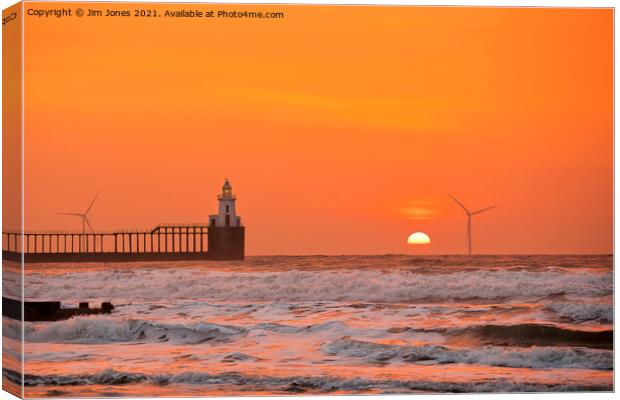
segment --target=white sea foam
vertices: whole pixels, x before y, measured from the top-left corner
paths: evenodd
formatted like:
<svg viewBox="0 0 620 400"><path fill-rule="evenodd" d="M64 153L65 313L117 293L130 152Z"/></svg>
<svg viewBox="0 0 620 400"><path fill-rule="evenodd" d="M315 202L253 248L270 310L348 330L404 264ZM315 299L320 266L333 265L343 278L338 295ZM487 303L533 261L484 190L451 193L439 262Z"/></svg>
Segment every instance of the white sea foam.
<svg viewBox="0 0 620 400"><path fill-rule="evenodd" d="M61 276L48 276L40 280L36 273L27 281L26 291L27 299L103 299L108 300L125 299L144 300L164 298L257 301L329 301L412 302L433 299L443 300L482 299L513 299L539 297L562 294L586 297L606 296L612 293L612 272L584 274L569 272L558 268L541 271L466 271L436 275L402 271L386 272L371 270L252 272L216 272L201 270L146 269L134 270L129 274L116 271L101 271L65 274Z"/></svg>
<svg viewBox="0 0 620 400"><path fill-rule="evenodd" d="M188 325L176 324L159 324L143 320L129 319L113 319L105 317L79 317L63 321L53 322L38 328L31 325L27 326L26 333L26 340L30 342L88 343L100 343L142 341L171 341L177 343L195 344L210 341L227 341L234 340L246 334L246 330L238 327L205 323L197 323Z"/></svg>
<svg viewBox="0 0 620 400"><path fill-rule="evenodd" d="M613 323L613 308L611 304L590 303L576 302L557 302L548 304L545 308L546 310L551 311L561 318L574 322L584 322L593 321L603 323Z"/></svg>
<svg viewBox="0 0 620 400"><path fill-rule="evenodd" d="M441 346L405 346L380 344L348 339L341 339L328 343L322 347L326 354L342 357L358 358L367 363L414 362L460 363L519 368L578 368L608 370L613 369L613 352L608 350L600 350L577 348L547 347L534 347L527 349L510 348L495 346L489 346L473 349L452 349Z"/></svg>
<svg viewBox="0 0 620 400"><path fill-rule="evenodd" d="M304 326L296 326L273 323L262 323L245 327L202 322L194 322L183 324L167 324L138 319L116 318L97 316L85 316L55 322L39 324L27 323L25 329L27 342L72 343L108 343L142 341L146 342L159 341L169 341L173 343L196 344L207 342L228 342L243 338L249 333L269 332L290 335L325 335L333 337L338 337L344 334L355 334L381 332L388 334L385 330L371 330L351 327L339 321L334 321Z"/></svg>

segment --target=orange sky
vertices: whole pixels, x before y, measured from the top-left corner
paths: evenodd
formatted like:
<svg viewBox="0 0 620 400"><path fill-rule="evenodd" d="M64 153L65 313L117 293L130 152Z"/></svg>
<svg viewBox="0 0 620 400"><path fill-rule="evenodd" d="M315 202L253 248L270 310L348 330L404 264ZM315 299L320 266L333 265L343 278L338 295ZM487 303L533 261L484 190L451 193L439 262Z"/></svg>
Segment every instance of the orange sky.
<svg viewBox="0 0 620 400"><path fill-rule="evenodd" d="M216 211L216 195L227 176L238 196L238 212L246 223L247 254L458 253L465 252L465 216L446 194L452 193L473 210L497 203L501 207L474 217L472 242L477 253L612 253L613 139L612 9L586 9L257 6L226 7L230 10L285 11L284 20L135 18L25 18L25 199L26 229L80 229L79 220L57 215L61 211L82 211L100 188L102 193L91 214L95 229L146 228L161 222L199 222ZM405 242L413 231L426 231L434 241L430 247L413 247ZM88 8L132 9L132 5L102 4ZM49 9L59 4L26 3L25 8ZM192 5L184 8L225 9L219 5ZM143 8L182 9L182 4Z"/></svg>

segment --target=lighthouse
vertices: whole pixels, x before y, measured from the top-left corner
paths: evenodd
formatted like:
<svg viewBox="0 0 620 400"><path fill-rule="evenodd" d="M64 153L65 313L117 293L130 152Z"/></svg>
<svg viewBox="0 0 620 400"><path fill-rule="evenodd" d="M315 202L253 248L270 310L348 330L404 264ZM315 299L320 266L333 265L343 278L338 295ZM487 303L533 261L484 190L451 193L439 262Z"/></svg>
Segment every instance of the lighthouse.
<svg viewBox="0 0 620 400"><path fill-rule="evenodd" d="M210 215L210 225L218 227L237 227L241 226L240 218L236 214L236 206L235 208L236 198L232 191L232 187L228 179L226 179L222 187L222 191L218 198L219 205L218 210L218 215Z"/></svg>
<svg viewBox="0 0 620 400"><path fill-rule="evenodd" d="M245 227L242 226L241 219L236 213L236 197L233 193L232 186L226 178L221 192L218 196L218 214L209 216L208 247L210 258L221 259L244 259L244 239Z"/></svg>

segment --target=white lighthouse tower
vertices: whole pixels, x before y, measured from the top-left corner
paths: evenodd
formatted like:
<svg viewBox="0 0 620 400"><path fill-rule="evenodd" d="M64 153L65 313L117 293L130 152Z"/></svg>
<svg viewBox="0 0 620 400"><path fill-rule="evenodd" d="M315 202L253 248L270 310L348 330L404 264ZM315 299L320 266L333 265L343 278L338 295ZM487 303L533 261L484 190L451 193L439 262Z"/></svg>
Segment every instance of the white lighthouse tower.
<svg viewBox="0 0 620 400"><path fill-rule="evenodd" d="M209 219L210 221L210 226L221 227L241 227L241 219L236 214L236 207L235 209L236 198L232 191L232 187L226 178L224 184L222 187L222 193L218 196L219 206L217 215L211 215Z"/></svg>

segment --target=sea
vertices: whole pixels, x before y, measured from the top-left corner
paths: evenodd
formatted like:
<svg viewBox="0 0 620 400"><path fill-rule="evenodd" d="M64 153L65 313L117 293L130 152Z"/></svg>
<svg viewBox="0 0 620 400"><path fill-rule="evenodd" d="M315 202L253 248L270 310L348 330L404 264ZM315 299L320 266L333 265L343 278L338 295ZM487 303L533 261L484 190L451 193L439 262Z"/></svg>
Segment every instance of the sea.
<svg viewBox="0 0 620 400"><path fill-rule="evenodd" d="M24 394L29 397L293 395L298 394L372 394L613 391L613 259L612 255L446 256L379 255L375 256L254 256L242 261L34 264L25 266L25 300L59 300L68 308L86 300L94 307L107 300L116 306L111 314L78 317L58 322L24 322ZM3 316L3 386L17 388L21 379L20 344L22 324ZM20 298L19 264L4 263L3 296Z"/></svg>

